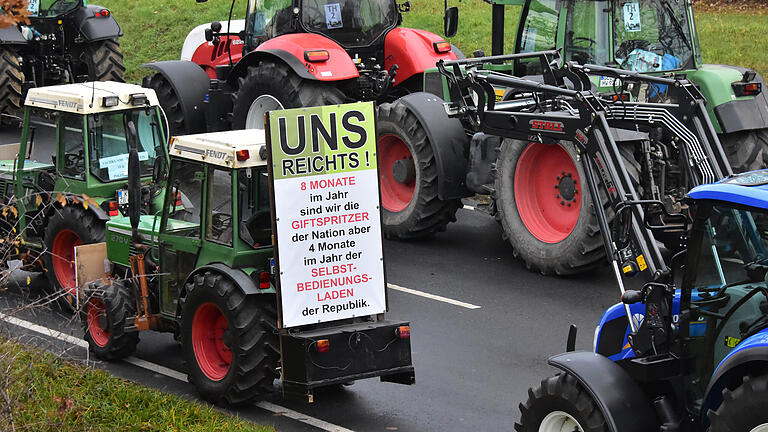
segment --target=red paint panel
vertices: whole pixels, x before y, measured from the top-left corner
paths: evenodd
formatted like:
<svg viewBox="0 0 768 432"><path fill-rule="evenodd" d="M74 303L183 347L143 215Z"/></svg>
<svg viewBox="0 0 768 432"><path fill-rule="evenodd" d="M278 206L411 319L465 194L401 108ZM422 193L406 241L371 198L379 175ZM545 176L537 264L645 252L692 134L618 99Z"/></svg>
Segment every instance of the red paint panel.
<svg viewBox="0 0 768 432"><path fill-rule="evenodd" d="M269 40L259 45L256 51L269 50L282 50L294 56L304 64L308 71L321 81L336 81L359 77L358 71L348 53L337 43L323 36L311 33L299 33L295 34L285 34ZM304 57L304 52L309 50L326 50L329 54L329 60L322 62L308 63Z"/></svg>
<svg viewBox="0 0 768 432"><path fill-rule="evenodd" d="M399 84L414 75L435 67L437 62L441 59L448 60L456 60L457 56L451 51L442 54L435 52L433 43L446 40L444 38L428 31L399 27L390 31L385 38L385 67L387 71L392 65L397 64L399 68L396 76L395 85Z"/></svg>
<svg viewBox="0 0 768 432"><path fill-rule="evenodd" d="M243 41L237 36L221 36L221 42L215 47L212 42L204 42L197 48L193 55L191 60L202 67L212 80L216 78L216 67L220 65L228 65L230 61L228 51L231 45L233 49L231 59L234 65L242 58Z"/></svg>

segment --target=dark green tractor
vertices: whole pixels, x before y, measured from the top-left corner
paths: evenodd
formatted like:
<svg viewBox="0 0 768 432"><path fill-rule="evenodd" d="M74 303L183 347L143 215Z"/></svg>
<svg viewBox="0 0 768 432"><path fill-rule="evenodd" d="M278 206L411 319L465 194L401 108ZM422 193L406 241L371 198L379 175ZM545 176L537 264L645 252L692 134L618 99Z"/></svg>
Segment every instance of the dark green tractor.
<svg viewBox="0 0 768 432"><path fill-rule="evenodd" d="M271 193L264 130L239 130L174 137L170 145L170 169L157 165L154 179L167 181L163 209L154 214L140 214L132 209L128 217L116 218L107 223L106 256L112 267L102 280L90 284L84 292L82 314L86 339L97 358L116 360L132 354L143 330L171 332L180 340L189 378L206 400L227 405L241 405L272 392L273 381L281 374L285 393L297 394L311 401L313 388L348 383L357 379L380 376L383 381L413 383L408 323L386 321L375 315L312 325L306 328L279 329L277 295L274 270L273 223L270 201ZM139 171L137 157L128 172ZM99 274L102 259L96 259Z"/></svg>
<svg viewBox="0 0 768 432"><path fill-rule="evenodd" d="M94 82L35 88L30 90L25 103L23 127L19 144L0 145L0 232L3 238L0 249L5 266L14 262L30 271L45 271L50 282L51 293L65 309L74 310L77 287L75 267L75 246L105 241L105 221L126 211L128 207L127 189L128 123L133 122L137 126L140 161L140 177L145 184L141 191L143 211L148 212L159 203L161 191L151 186L151 176L154 164L165 161L167 157L164 117L153 90L130 84L111 82ZM44 124L33 127L32 118L45 118L54 125L53 129Z"/></svg>

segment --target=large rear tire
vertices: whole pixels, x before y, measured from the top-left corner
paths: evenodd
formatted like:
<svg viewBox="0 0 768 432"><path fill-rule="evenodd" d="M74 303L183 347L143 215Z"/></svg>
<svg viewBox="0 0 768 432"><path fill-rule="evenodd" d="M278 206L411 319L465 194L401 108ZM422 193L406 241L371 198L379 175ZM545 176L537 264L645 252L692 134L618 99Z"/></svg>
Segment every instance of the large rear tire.
<svg viewBox="0 0 768 432"><path fill-rule="evenodd" d="M423 237L439 231L445 231L447 223L455 221L455 215L462 202L458 199L442 200L438 197L437 170L434 153L426 131L415 115L402 104L390 104L386 103L379 106L377 112L377 147L383 210L382 215L382 223L385 235L390 238L410 238Z"/></svg>
<svg viewBox="0 0 768 432"><path fill-rule="evenodd" d="M277 376L277 367L279 356L278 339L276 327L276 310L275 297L268 295L246 295L226 277L212 272L195 275L193 282L186 284L186 294L181 298L183 347L184 358L187 364L189 381L194 384L204 398L214 403L228 405L242 405L261 397L272 391L274 380Z"/></svg>
<svg viewBox="0 0 768 432"><path fill-rule="evenodd" d="M765 168L768 161L768 129L762 129L760 130L743 131L727 134L723 134L719 136L722 145L734 173L738 173Z"/></svg>
<svg viewBox="0 0 768 432"><path fill-rule="evenodd" d="M707 414L711 424L710 430L714 432L763 432L768 431L768 413L765 409L768 405L768 375L754 377L745 376L741 385L732 390L726 389L722 391L723 401L716 411L710 410Z"/></svg>
<svg viewBox="0 0 768 432"><path fill-rule="evenodd" d="M181 102L170 81L161 73L156 73L144 78L142 82L143 87L155 90L162 109L167 119L169 131L168 136L173 136L182 135L188 133L188 127L185 123L185 118L182 109Z"/></svg>
<svg viewBox="0 0 768 432"><path fill-rule="evenodd" d="M11 49L7 47L0 47L0 114L17 117L21 116L22 106L22 86L24 79L24 75L16 53Z"/></svg>
<svg viewBox="0 0 768 432"><path fill-rule="evenodd" d="M83 295L85 303L81 309L81 318L85 332L84 337L95 356L104 360L116 360L124 358L130 355L135 351L139 338L138 331L126 332L125 329L130 319L136 315L136 301L131 291L121 281L111 281L107 284L100 282L91 283Z"/></svg>
<svg viewBox="0 0 768 432"><path fill-rule="evenodd" d="M543 380L537 387L529 389L527 402L518 406L521 412L520 423L515 424L515 431L522 432L608 432L605 420L600 410L592 397L572 375L565 373L561 373Z"/></svg>
<svg viewBox="0 0 768 432"><path fill-rule="evenodd" d="M43 260L50 286L50 293L64 310L74 311L76 306L76 296L77 290L75 282L74 251L74 246L96 243L105 241L105 225L103 221L97 219L94 214L78 206L69 205L65 207L54 209L53 214L49 217L44 234L44 239L46 251L43 255Z"/></svg>
<svg viewBox="0 0 768 432"><path fill-rule="evenodd" d="M581 273L595 267L604 258L604 248L591 197L587 189L582 187L583 172L580 164L575 163L576 155L574 146L569 142L549 145L506 139L502 143L495 172L495 184L493 196L498 210L496 216L501 223L505 237L513 246L515 256L523 260L529 270L546 274L569 275Z"/></svg>
<svg viewBox="0 0 768 432"><path fill-rule="evenodd" d="M104 40L87 43L81 55L81 61L86 67L89 80L94 81L111 81L124 82L124 75L125 69L122 52L118 41L113 39Z"/></svg>
<svg viewBox="0 0 768 432"><path fill-rule="evenodd" d="M238 79L238 89L234 95L232 125L232 129L241 129L264 128L263 121L265 113L271 110L340 104L344 102L345 96L340 90L328 83L306 80L301 78L287 65L270 61L263 61L256 65L249 67L247 73L242 77Z"/></svg>

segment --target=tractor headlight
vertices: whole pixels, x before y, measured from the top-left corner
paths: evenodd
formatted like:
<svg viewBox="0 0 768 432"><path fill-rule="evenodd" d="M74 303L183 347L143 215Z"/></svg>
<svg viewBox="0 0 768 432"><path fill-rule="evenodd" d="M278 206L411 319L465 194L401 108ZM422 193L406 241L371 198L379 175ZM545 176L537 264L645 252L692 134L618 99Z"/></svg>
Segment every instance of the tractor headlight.
<svg viewBox="0 0 768 432"><path fill-rule="evenodd" d="M118 106L119 102L119 98L116 96L106 96L102 98L102 106L106 108L114 107Z"/></svg>

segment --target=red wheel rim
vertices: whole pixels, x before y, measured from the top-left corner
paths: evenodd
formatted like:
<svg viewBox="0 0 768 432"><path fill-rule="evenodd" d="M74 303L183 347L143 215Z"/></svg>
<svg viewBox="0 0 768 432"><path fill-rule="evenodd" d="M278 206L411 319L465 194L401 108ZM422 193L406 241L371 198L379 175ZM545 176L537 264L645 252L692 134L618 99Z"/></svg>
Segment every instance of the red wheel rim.
<svg viewBox="0 0 768 432"><path fill-rule="evenodd" d="M210 379L214 381L222 380L230 370L232 355L230 348L223 341L228 328L228 321L218 306L209 302L201 305L195 312L192 325L192 344L196 360L203 373Z"/></svg>
<svg viewBox="0 0 768 432"><path fill-rule="evenodd" d="M395 135L389 134L378 137L378 156L382 201L384 208L393 212L399 212L406 208L410 203L414 195L416 180L403 183L398 182L393 175L393 168L395 163L400 160L413 160L413 156L408 148L401 138Z"/></svg>
<svg viewBox="0 0 768 432"><path fill-rule="evenodd" d="M87 308L87 320L88 330L92 340L95 344L101 347L105 347L110 339L110 332L103 328L99 319L106 313L106 308L101 299L92 298L89 302Z"/></svg>
<svg viewBox="0 0 768 432"><path fill-rule="evenodd" d="M570 235L578 222L581 205L580 181L576 167L572 158L562 146L531 143L523 152L518 161L514 181L514 190L517 208L523 223L531 234L540 241L551 244L561 242Z"/></svg>
<svg viewBox="0 0 768 432"><path fill-rule="evenodd" d="M84 244L79 236L72 230L66 229L58 232L54 239L51 253L52 253L53 270L57 280L65 292L74 295L76 291L76 278L74 262L74 247Z"/></svg>

